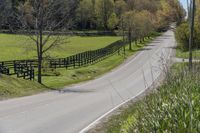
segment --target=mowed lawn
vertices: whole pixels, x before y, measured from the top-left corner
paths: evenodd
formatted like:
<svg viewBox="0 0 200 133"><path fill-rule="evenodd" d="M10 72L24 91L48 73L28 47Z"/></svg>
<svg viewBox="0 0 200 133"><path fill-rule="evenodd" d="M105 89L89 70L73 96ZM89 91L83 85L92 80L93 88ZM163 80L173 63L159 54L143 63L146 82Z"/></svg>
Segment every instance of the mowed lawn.
<svg viewBox="0 0 200 133"><path fill-rule="evenodd" d="M116 41L121 39L121 37L113 36L108 36L88 37L82 37L78 36L68 37L66 35L65 39L65 43L55 48L50 50L45 54L54 58L59 57L65 57L78 53L86 51L91 50L102 48ZM36 58L35 45L32 40L29 39L29 37L22 35L2 34L0 34L0 61L12 60L23 59L31 59Z"/></svg>

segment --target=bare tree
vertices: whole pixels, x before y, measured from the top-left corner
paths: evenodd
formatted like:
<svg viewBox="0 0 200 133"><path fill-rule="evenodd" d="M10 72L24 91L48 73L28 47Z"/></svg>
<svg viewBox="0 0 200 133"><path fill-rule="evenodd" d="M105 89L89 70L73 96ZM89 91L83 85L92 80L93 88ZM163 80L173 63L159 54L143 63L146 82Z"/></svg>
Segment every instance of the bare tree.
<svg viewBox="0 0 200 133"><path fill-rule="evenodd" d="M62 33L69 29L71 26L72 21L71 18L71 10L73 7L73 2L69 0L28 0L28 1L24 3L20 3L18 7L16 7L17 11L15 15L19 24L14 27L18 27L18 31L22 32L26 35L33 41L36 48L38 63L38 82L42 84L42 65L44 57L46 52L53 48L57 47L57 46L62 44L65 43L64 35Z"/></svg>

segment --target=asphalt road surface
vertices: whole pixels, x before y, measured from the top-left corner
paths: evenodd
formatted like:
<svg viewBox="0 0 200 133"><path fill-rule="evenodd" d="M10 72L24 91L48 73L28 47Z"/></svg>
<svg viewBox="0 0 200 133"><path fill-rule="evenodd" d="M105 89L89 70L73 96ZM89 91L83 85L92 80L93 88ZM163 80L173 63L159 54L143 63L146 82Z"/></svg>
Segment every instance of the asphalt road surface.
<svg viewBox="0 0 200 133"><path fill-rule="evenodd" d="M172 50L175 45L174 33L171 30L156 39L135 56L130 58L116 69L94 80L70 87L67 87L61 92L54 91L26 97L13 99L0 102L0 133L77 133L101 116L125 101L136 96L147 89L159 76L163 70L163 64L168 64L168 60L173 57Z"/></svg>

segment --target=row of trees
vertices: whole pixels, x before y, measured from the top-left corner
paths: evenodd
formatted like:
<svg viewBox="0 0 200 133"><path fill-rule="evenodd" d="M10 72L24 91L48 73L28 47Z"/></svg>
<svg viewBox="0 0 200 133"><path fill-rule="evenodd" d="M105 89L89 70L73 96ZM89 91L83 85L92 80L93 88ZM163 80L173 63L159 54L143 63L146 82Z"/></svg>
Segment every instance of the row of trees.
<svg viewBox="0 0 200 133"><path fill-rule="evenodd" d="M76 17L75 21L77 25L77 28L86 29L97 29L112 30L117 29L121 30L123 34L127 37L129 42L130 50L132 49L131 43L133 40L142 39L147 36L151 33L156 30L161 31L166 30L171 22L178 22L178 25L183 20L185 16L185 12L183 8L178 0L81 0L79 3L75 12L76 13Z"/></svg>
<svg viewBox="0 0 200 133"><path fill-rule="evenodd" d="M179 48L184 51L188 51L189 49L189 41L190 33L188 20L184 21L181 25L177 27L176 34L176 40L177 38ZM200 0L196 0L195 18L194 27L194 43L192 47L194 49L199 49L200 47L200 22L199 24L200 20Z"/></svg>
<svg viewBox="0 0 200 133"><path fill-rule="evenodd" d="M167 29L171 22L177 22L178 24L184 19L185 13L185 12L179 1L175 0L161 0L163 1L157 0L129 0L125 3L127 4L124 13L121 14L119 21L119 26L125 34L127 36L129 43L129 47L130 51L132 49L131 42L134 41L140 40L140 41L144 39L144 37L149 36L152 32L157 31L163 31ZM121 1L121 2L124 0L118 0L118 2Z"/></svg>
<svg viewBox="0 0 200 133"><path fill-rule="evenodd" d="M15 32L22 32L30 38L34 42L37 53L38 63L38 82L42 84L42 72L41 72L43 60L46 52L51 49L63 43L65 43L62 35L56 34L59 32L65 32L68 30L79 29L83 29L112 30L117 29L121 31L124 36L126 36L129 42L130 49L132 49L131 44L132 41L140 39L141 40L146 36L156 30L161 30L166 29L171 22L175 21L179 22L183 19L184 15L183 9L178 0L0 0L0 22L2 29L9 29Z"/></svg>
<svg viewBox="0 0 200 133"><path fill-rule="evenodd" d="M153 17L156 24L157 28L165 28L166 25L170 22L174 20L175 21L181 22L184 16L184 14L183 9L178 0L80 0L76 10L76 21L78 28L86 29L89 28L98 28L96 29L102 28L106 30L112 30L118 28L120 24L122 18L125 13L131 11L140 12L144 10L148 11Z"/></svg>
<svg viewBox="0 0 200 133"><path fill-rule="evenodd" d="M66 8L70 8L71 12L70 11L71 20L73 20L73 29L89 29L106 30L110 30L119 29L121 23L124 15L128 12L141 12L145 13L143 11L149 12L150 16L145 16L147 17L151 17L151 20L153 17L153 22L155 27L160 30L165 29L168 24L172 21L174 21L181 22L185 14L184 15L183 9L181 5L178 0L60 0L60 1L68 4L72 6L73 7L66 6ZM26 10L30 12L31 10L30 6L30 2L34 0L0 0L0 5L4 5L4 7L8 10L16 12L18 7L22 4L25 6ZM39 2L41 0L35 0Z"/></svg>

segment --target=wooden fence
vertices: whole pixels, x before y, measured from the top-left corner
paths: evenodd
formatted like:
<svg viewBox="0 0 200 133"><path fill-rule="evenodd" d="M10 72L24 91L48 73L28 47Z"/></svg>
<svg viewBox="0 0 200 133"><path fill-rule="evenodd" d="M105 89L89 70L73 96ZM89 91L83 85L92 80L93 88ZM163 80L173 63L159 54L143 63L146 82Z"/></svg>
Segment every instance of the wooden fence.
<svg viewBox="0 0 200 133"><path fill-rule="evenodd" d="M88 51L74 55L64 58L60 58L44 60L46 61L49 68L55 68L53 69L60 68L68 68L73 67L73 68L85 66L92 64L93 64L102 60L107 57L112 55L123 48L126 44L126 43L120 40L121 41L117 41L104 48L103 48L96 50ZM8 75L17 75L18 78L22 77L25 79L34 80L35 75L34 70L34 68L38 67L38 60L34 59L30 60L20 60L6 61L0 62L0 73Z"/></svg>
<svg viewBox="0 0 200 133"><path fill-rule="evenodd" d="M88 51L71 56L66 58L62 58L54 59L49 60L49 68L61 68L78 67L85 66L91 64L93 64L115 53L121 49L126 43L125 43L121 41L116 41L118 42L113 43L110 45L104 48L96 50L90 51Z"/></svg>

